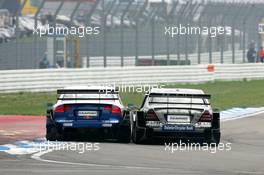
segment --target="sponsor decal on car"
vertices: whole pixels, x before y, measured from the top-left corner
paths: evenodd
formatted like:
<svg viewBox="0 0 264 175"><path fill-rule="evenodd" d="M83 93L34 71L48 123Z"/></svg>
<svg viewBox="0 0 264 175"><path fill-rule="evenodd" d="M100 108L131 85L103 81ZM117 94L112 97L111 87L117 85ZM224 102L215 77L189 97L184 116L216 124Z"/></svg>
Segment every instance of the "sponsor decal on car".
<svg viewBox="0 0 264 175"><path fill-rule="evenodd" d="M194 131L195 129L193 125L179 125L165 124L167 125L163 125L163 131Z"/></svg>

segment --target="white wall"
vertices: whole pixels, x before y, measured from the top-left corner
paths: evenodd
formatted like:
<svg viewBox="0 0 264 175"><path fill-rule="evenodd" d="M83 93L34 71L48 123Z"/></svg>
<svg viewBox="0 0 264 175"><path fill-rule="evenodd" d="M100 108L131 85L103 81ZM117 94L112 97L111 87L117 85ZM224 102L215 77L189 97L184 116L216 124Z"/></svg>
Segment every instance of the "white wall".
<svg viewBox="0 0 264 175"><path fill-rule="evenodd" d="M119 68L121 67L103 68L77 69L57 69L35 70L20 70L0 71L0 92L36 91L53 91L59 88L62 88L66 86L79 85L91 85L114 84L118 85L123 84L137 85L144 84L171 83L201 83L219 80L224 80L228 81L248 79L249 80L260 79L264 79L264 64L225 64L227 65L216 64L214 72L207 72L207 65L179 66L164 66L142 67L131 67Z"/></svg>

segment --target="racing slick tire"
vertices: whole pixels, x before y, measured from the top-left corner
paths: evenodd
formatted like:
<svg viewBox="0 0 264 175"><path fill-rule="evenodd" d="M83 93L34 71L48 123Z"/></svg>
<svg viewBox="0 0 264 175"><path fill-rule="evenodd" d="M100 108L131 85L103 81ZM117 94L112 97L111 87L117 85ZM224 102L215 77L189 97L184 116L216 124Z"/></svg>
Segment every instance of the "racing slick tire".
<svg viewBox="0 0 264 175"><path fill-rule="evenodd" d="M146 125L144 117L144 113L142 112L137 112L136 118L134 122L133 121L132 137L132 141L136 144L140 144L144 141L143 137L144 139L145 132L144 128Z"/></svg>
<svg viewBox="0 0 264 175"><path fill-rule="evenodd" d="M133 130L132 135L132 139L133 143L137 144L141 144L142 142L142 137L144 136L144 132L142 132L135 124Z"/></svg>
<svg viewBox="0 0 264 175"><path fill-rule="evenodd" d="M206 136L205 139L205 143L209 144L207 145L217 146L218 146L218 145L220 142L221 135L218 131L218 133L213 133L209 135L211 136Z"/></svg>
<svg viewBox="0 0 264 175"><path fill-rule="evenodd" d="M119 131L118 136L118 140L116 140L120 143L130 143L131 139L131 131L130 127L126 126L122 126Z"/></svg>
<svg viewBox="0 0 264 175"><path fill-rule="evenodd" d="M46 133L46 139L50 141L56 141L61 140L61 137L56 127L54 126L49 126L48 128L47 126Z"/></svg>
<svg viewBox="0 0 264 175"><path fill-rule="evenodd" d="M218 113L213 113L213 118L212 127L209 133L207 133L206 138L206 142L209 144L213 144L217 147L220 142L221 135L220 128L220 114Z"/></svg>
<svg viewBox="0 0 264 175"><path fill-rule="evenodd" d="M221 133L214 133L213 135L212 142L210 143L215 143L218 147L219 142L220 144Z"/></svg>
<svg viewBox="0 0 264 175"><path fill-rule="evenodd" d="M207 143L209 145L213 145L218 146L219 142L220 144L221 133L219 132L213 132L206 135L208 136L205 136L205 143Z"/></svg>

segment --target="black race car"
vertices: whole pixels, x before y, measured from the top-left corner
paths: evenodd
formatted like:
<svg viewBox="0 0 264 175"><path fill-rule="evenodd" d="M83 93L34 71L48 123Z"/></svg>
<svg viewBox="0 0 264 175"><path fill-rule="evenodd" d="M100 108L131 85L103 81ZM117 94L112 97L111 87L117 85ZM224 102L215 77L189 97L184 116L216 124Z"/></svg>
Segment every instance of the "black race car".
<svg viewBox="0 0 264 175"><path fill-rule="evenodd" d="M214 113L209 101L211 95L204 94L203 90L187 89L168 89L164 88L162 89L152 89L146 96L140 109L131 114L132 126L132 139L134 143L140 143L151 138L162 138L189 139L193 138L202 140L207 143L212 143L219 144L221 134L220 131L220 117L219 113Z"/></svg>

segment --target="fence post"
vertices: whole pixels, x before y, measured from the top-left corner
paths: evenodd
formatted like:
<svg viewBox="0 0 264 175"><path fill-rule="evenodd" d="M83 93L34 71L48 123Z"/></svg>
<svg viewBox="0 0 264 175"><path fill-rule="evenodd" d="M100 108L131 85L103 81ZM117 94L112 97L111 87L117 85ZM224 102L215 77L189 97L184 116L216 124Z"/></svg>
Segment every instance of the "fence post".
<svg viewBox="0 0 264 175"><path fill-rule="evenodd" d="M167 61L167 65L170 65L170 39L169 35L164 36L166 37L166 51ZM165 0L162 0L163 9L163 13L165 20L166 25L169 26L169 22L170 20L167 9L167 2L166 4Z"/></svg>
<svg viewBox="0 0 264 175"><path fill-rule="evenodd" d="M35 47L34 51L35 67L36 68L38 68L38 58L37 60L38 56L37 51L38 49L37 36L36 34L32 37L34 37L34 44L35 42L34 47ZM38 23L37 18L39 14L45 3L45 0L42 0L42 1L36 12L34 16L34 24L35 30L37 29L38 25Z"/></svg>
<svg viewBox="0 0 264 175"><path fill-rule="evenodd" d="M138 48L139 44L139 19L142 15L142 14L146 8L148 4L148 0L145 0L144 3L140 9L135 16L135 63L136 67L138 65L139 55L139 46Z"/></svg>
<svg viewBox="0 0 264 175"><path fill-rule="evenodd" d="M190 9L189 13L187 13L186 22L187 20L187 25L188 25L192 26L193 24L193 19L196 13L200 6L200 5L196 3L194 4L189 5L191 6ZM186 47L185 54L185 64L187 64L189 59L189 51L191 50L189 44L190 35L192 36L192 32L191 34L188 34L185 36L185 49Z"/></svg>
<svg viewBox="0 0 264 175"><path fill-rule="evenodd" d="M258 53L258 49L262 46L263 48L262 43L262 37L260 33L259 32L259 23L263 17L263 14L259 13L257 16L256 21L256 35L258 36L257 45L258 45L257 49L257 53Z"/></svg>
<svg viewBox="0 0 264 175"><path fill-rule="evenodd" d="M180 15L175 17L177 21L177 26L178 28L180 24L181 26L183 15L184 17L184 13L185 13L188 6L189 6L190 2L188 1L187 3L180 8L179 12L177 13ZM179 44L181 40L180 32L178 32L176 40L177 54L178 65L180 62L181 57L180 54L180 49Z"/></svg>
<svg viewBox="0 0 264 175"><path fill-rule="evenodd" d="M221 52L220 54L221 64L224 64L224 58L225 42L225 35L222 35L221 38L221 47L220 52ZM225 21L227 16L228 16L231 9L232 9L232 5L231 4L227 4L225 8L228 9L223 13L224 15L222 17L221 21L221 25L224 26L226 25Z"/></svg>
<svg viewBox="0 0 264 175"><path fill-rule="evenodd" d="M120 33L120 40L121 40L120 44L121 44L120 48L121 50L120 49L121 53L121 67L124 67L124 18L128 11L130 6L131 6L131 5L133 1L134 0L130 0L125 9L122 13L121 18Z"/></svg>
<svg viewBox="0 0 264 175"><path fill-rule="evenodd" d="M198 64L201 64L201 48L202 38L202 34L201 32L198 36L197 45L198 49L197 47L198 51L198 61L197 59ZM198 22L198 25L201 30L202 27L202 21L204 14L205 10L205 8L201 14L200 14Z"/></svg>
<svg viewBox="0 0 264 175"><path fill-rule="evenodd" d="M151 20L151 51L152 53L151 52L152 56L152 67L155 63L155 18L154 16Z"/></svg>
<svg viewBox="0 0 264 175"><path fill-rule="evenodd" d="M208 16L207 15L208 19L207 24L208 29L212 27L212 21L215 16L214 17L215 13L215 10L217 10L213 7L215 7L213 3L210 3L209 6L210 7L209 10L209 14L207 14ZM213 63L212 56L212 38L211 34L212 33L208 34L208 43L209 59L209 64L212 64Z"/></svg>
<svg viewBox="0 0 264 175"><path fill-rule="evenodd" d="M243 6L243 3L241 3L237 8L236 12L232 20L232 63L235 64L235 36L236 38L235 34L235 30L237 18L238 17L241 15L240 13Z"/></svg>
<svg viewBox="0 0 264 175"><path fill-rule="evenodd" d="M106 22L105 7L105 0L102 0L102 11L101 15L102 15L101 17L103 25L102 24L103 28L102 31L103 29L103 63L104 67L107 67L107 62L106 47L107 42L106 39L107 41L106 30Z"/></svg>
<svg viewBox="0 0 264 175"><path fill-rule="evenodd" d="M18 6L20 7L19 8L15 15L16 15L16 22L15 26L16 24L15 33L15 37L16 43L15 41L16 45L16 69L19 69L18 55L17 51L18 53L18 46L19 42L18 44L19 35L18 35L20 31L19 30L19 16L27 1L28 0L24 0L22 4Z"/></svg>
<svg viewBox="0 0 264 175"><path fill-rule="evenodd" d="M242 29L243 27L242 32L243 30L242 37L242 42L243 58L243 63L247 62L246 61L246 30L247 26L246 28L247 21L249 17L249 16L251 13L251 11L254 6L252 4L249 8L248 12L246 14L242 20Z"/></svg>
<svg viewBox="0 0 264 175"><path fill-rule="evenodd" d="M138 29L139 31L138 26L138 21L136 18L135 25L136 25L135 28L135 64L137 67L139 58L138 54L139 56L138 46L138 42L139 44L138 40L139 36L138 38L139 33Z"/></svg>

